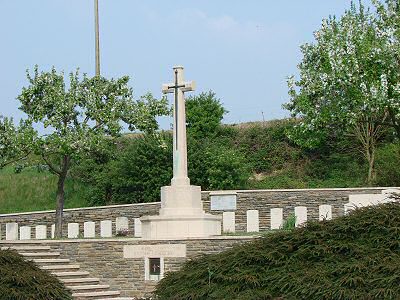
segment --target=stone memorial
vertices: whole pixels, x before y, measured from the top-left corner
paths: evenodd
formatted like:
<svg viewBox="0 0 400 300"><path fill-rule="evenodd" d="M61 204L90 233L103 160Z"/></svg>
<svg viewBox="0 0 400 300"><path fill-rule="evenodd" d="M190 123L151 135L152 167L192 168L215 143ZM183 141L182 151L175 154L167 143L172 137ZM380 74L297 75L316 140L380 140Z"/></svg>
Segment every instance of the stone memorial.
<svg viewBox="0 0 400 300"><path fill-rule="evenodd" d="M282 227L283 223L283 209L281 208L272 208L270 211L270 216L271 230L279 229Z"/></svg>
<svg viewBox="0 0 400 300"><path fill-rule="evenodd" d="M6 240L18 240L18 223L7 223L6 226Z"/></svg>
<svg viewBox="0 0 400 300"><path fill-rule="evenodd" d="M140 218L134 218L134 236L137 237L141 237L142 235L142 224Z"/></svg>
<svg viewBox="0 0 400 300"><path fill-rule="evenodd" d="M68 223L68 238L78 238L79 234L79 224L77 223Z"/></svg>
<svg viewBox="0 0 400 300"><path fill-rule="evenodd" d="M20 240L30 240L31 238L31 227L29 226L21 226L20 229Z"/></svg>
<svg viewBox="0 0 400 300"><path fill-rule="evenodd" d="M184 92L193 91L195 86L194 82L184 82L183 66L173 67L174 71L174 83L163 85L162 93L174 93L173 153L173 176L170 186L165 186L161 188L161 208L158 215L154 216L145 216L141 218L142 224L142 237L146 239L180 238L191 237L207 237L221 234L221 218L204 212L201 199L201 187L190 185L190 181L188 177L187 162L186 118L185 107Z"/></svg>
<svg viewBox="0 0 400 300"><path fill-rule="evenodd" d="M223 232L229 233L233 233L236 231L235 228L235 212L223 212Z"/></svg>
<svg viewBox="0 0 400 300"><path fill-rule="evenodd" d="M259 211L257 210L247 210L246 214L247 220L247 232L259 232Z"/></svg>
<svg viewBox="0 0 400 300"><path fill-rule="evenodd" d="M89 221L85 222L84 223L84 238L94 238L95 236L95 222Z"/></svg>
<svg viewBox="0 0 400 300"><path fill-rule="evenodd" d="M116 220L116 234L117 234L123 231L128 231L129 229L129 225L128 218L126 217L117 217Z"/></svg>
<svg viewBox="0 0 400 300"><path fill-rule="evenodd" d="M110 220L105 220L100 222L100 236L103 237L112 237L112 221Z"/></svg>
<svg viewBox="0 0 400 300"><path fill-rule="evenodd" d="M51 238L54 239L55 235L55 224L52 224L51 227Z"/></svg>
<svg viewBox="0 0 400 300"><path fill-rule="evenodd" d="M295 224L296 227L300 226L304 223L307 222L307 207L301 206L297 206L299 207L295 207L295 215L296 219Z"/></svg>
<svg viewBox="0 0 400 300"><path fill-rule="evenodd" d="M47 226L45 225L36 225L35 228L35 238L38 239L46 239L47 237Z"/></svg>
<svg viewBox="0 0 400 300"><path fill-rule="evenodd" d="M320 221L325 220L331 220L332 218L332 206L330 205L320 205L319 208L319 219Z"/></svg>

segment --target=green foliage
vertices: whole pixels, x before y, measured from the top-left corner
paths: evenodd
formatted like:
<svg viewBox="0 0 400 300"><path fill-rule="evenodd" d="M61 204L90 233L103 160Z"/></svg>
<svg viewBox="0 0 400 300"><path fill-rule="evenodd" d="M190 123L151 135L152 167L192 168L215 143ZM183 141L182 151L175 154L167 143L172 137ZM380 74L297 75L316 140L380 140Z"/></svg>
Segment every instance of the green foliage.
<svg viewBox="0 0 400 300"><path fill-rule="evenodd" d="M376 166L377 173L376 180L375 184L379 186L400 186L400 146L397 142L396 144L387 144L382 147L377 151Z"/></svg>
<svg viewBox="0 0 400 300"><path fill-rule="evenodd" d="M203 190L212 190L235 189L244 188L251 173L245 157L241 152L227 144L214 142L209 140L203 140L197 141L193 139L189 139L189 147L188 162L189 168L189 178L191 178L192 183L201 186Z"/></svg>
<svg viewBox="0 0 400 300"><path fill-rule="evenodd" d="M169 273L158 284L155 293L160 299L193 299L306 299L397 299L400 292L399 278L400 254L398 235L400 220L400 203L392 203L358 210L345 217L341 217L331 221L310 222L303 228L299 228L289 231L277 231L252 242L237 246L220 254L203 256L189 261L177 272Z"/></svg>
<svg viewBox="0 0 400 300"><path fill-rule="evenodd" d="M282 230L291 230L295 229L296 221L296 216L294 214L290 214L286 219L283 224L282 226Z"/></svg>
<svg viewBox="0 0 400 300"><path fill-rule="evenodd" d="M276 120L265 123L259 123L253 124L248 127L241 128L237 131L237 135L235 138L235 143L240 150L246 155L248 161L251 165L253 171L258 173L263 172L270 172L273 170L277 170L282 169L292 162L297 161L302 158L301 148L293 144L286 136L286 129L293 127L293 122L285 119L283 120Z"/></svg>
<svg viewBox="0 0 400 300"><path fill-rule="evenodd" d="M52 275L47 271L39 269L33 262L24 260L23 257L14 251L6 250L0 250L0 294L2 300L14 300L18 299L23 300L28 300L32 299L39 300L72 300L72 296L70 290L66 289L64 285L53 275Z"/></svg>
<svg viewBox="0 0 400 300"><path fill-rule="evenodd" d="M162 134L160 135L147 135L130 140L126 148L121 153L121 154L113 164L111 174L108 174L113 192L112 203L132 203L160 201L160 190L161 186L169 185L172 177L172 140L170 134Z"/></svg>
<svg viewBox="0 0 400 300"><path fill-rule="evenodd" d="M197 96L191 96L187 98L186 103L186 112L187 130L190 135L198 138L214 136L217 130L220 125L223 118L224 114L229 111L225 110L220 101L212 91L207 92L209 93L202 93Z"/></svg>

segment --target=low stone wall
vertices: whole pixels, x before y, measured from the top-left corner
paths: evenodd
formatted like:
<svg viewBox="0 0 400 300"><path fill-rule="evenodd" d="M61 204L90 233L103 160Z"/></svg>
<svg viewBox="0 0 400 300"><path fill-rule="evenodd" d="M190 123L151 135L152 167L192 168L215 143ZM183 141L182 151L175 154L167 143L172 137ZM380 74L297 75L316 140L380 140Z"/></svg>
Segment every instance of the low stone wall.
<svg viewBox="0 0 400 300"><path fill-rule="evenodd" d="M5 241L0 241L0 246L35 245L49 246L54 250L60 251L61 255L60 258L69 258L73 264L80 264L80 271L88 271L91 277L95 277L100 279L100 284L105 284L110 285L110 290L120 290L122 297L149 297L158 281L145 280L145 257L129 258L124 258L124 246L146 245L151 250L152 245L177 245L186 247L185 253L185 257L164 257L164 272L177 271L186 260L204 254L217 253L228 249L236 245L251 241L254 237L233 237L220 237L205 239L161 240L147 240L127 238L114 239L68 240L18 241L11 242ZM158 257L163 257L162 252Z"/></svg>
<svg viewBox="0 0 400 300"><path fill-rule="evenodd" d="M246 214L248 210L258 210L259 216L259 227L261 231L270 229L271 217L271 208L282 208L284 218L293 213L297 206L307 207L307 219L319 219L319 205L328 204L332 206L332 217L340 216L344 214L344 206L349 200L349 195L366 194L379 194L384 190L389 188L338 188L336 189L304 189L282 190L249 190L206 192L202 192L202 197L205 211L210 212L217 215L221 215L225 212L230 211L235 213L235 231L240 232L245 232L247 224ZM129 231L134 232L134 218L138 218L145 215L153 215L158 214L160 202L152 203L121 205L74 209L66 209L64 213L64 235L67 236L67 223L73 222L79 224L80 232L83 232L83 223L89 221L96 222L96 235L99 235L99 222L105 220L112 220L113 224L113 232L115 232L115 221L117 217L127 217L129 221ZM27 213L5 214L0 215L0 239L5 237L5 225L3 224L14 222L21 226L47 225L47 236L51 236L51 224L54 224L55 211L45 211L43 212L33 212ZM212 210L210 204L212 196L234 195L235 199L235 207L222 208L219 210ZM32 230L32 237L36 233Z"/></svg>

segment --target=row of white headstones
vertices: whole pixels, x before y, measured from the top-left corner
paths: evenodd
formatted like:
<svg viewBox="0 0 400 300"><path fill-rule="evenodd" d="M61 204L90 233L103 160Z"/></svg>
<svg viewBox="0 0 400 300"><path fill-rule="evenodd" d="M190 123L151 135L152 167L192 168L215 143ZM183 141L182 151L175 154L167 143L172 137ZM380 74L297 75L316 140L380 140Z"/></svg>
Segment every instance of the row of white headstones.
<svg viewBox="0 0 400 300"><path fill-rule="evenodd" d="M127 217L117 217L115 221L115 233L113 236L112 224L112 220L106 220L100 221L100 237L105 238L110 238L119 235L123 236L127 234L129 229L129 221ZM96 238L96 222L89 221L83 223L83 235L80 234L79 223L67 223L67 237L71 239L82 238ZM19 227L18 223L6 223L6 233L5 240L30 240L32 237L32 226L23 226ZM47 239L47 225L35 225L35 239ZM141 222L139 218L134 218L134 237L141 237ZM55 228L54 223L51 227L51 238L54 238Z"/></svg>
<svg viewBox="0 0 400 300"><path fill-rule="evenodd" d="M82 238L96 238L96 223L92 221L83 222L83 235L80 234L79 223L67 223L67 237L71 239ZM6 240L30 240L32 237L32 226L23 226L19 227L18 223L6 223ZM259 210L247 210L246 214L247 232L260 232L259 219ZM230 233L234 233L236 230L235 212L230 211L228 212L223 212L223 232ZM281 229L283 222L283 208L272 208L270 212L271 214L271 220L270 229ZM127 217L117 217L115 223L115 231L114 235L125 235L129 229L129 221ZM113 237L112 220L104 220L100 222L100 237L105 238ZM296 226L299 226L307 221L307 207L295 207ZM321 205L319 209L320 219L332 219L332 209L331 205ZM35 225L35 239L47 239L47 225ZM139 218L134 218L134 237L141 237L141 222ZM54 238L55 224L51 225L51 238Z"/></svg>
<svg viewBox="0 0 400 300"><path fill-rule="evenodd" d="M381 194L368 194L350 195L348 203L344 204L344 214L357 207L375 205L395 201L389 196L394 193L400 193L399 190L389 189L391 190L383 190ZM92 221L83 222L83 235L80 234L79 223L68 223L68 238L72 239L81 238L96 238L96 223ZM19 227L18 223L6 223L6 240L28 240L32 238L31 226L23 226ZM260 232L259 210L247 210L246 215L246 232ZM283 208L270 208L270 230L281 229L284 221ZM222 225L224 233L235 233L236 229L236 217L234 211L227 211L222 213L223 219ZM308 209L304 206L298 206L294 208L295 226L297 227L307 222ZM129 221L127 217L117 217L115 221L115 235L125 235L129 229ZM112 220L104 220L100 222L100 237L105 238L109 238L113 237ZM332 206L328 204L319 205L319 220L328 220L332 219ZM47 225L35 225L35 239L47 239ZM134 237L142 237L141 223L140 218L134 218ZM51 225L51 238L54 238L55 224Z"/></svg>

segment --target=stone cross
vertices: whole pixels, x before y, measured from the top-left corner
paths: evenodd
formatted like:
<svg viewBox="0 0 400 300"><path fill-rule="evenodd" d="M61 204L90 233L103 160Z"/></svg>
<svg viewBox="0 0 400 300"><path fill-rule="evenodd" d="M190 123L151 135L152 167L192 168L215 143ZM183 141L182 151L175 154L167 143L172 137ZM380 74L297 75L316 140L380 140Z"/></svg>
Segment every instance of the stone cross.
<svg viewBox="0 0 400 300"><path fill-rule="evenodd" d="M174 93L174 103L173 107L174 114L173 137L173 177L171 181L171 186L180 185L190 185L190 181L188 177L187 162L187 150L186 127L186 120L185 107L184 92L193 91L195 88L195 81L188 82L184 82L184 74L182 66L176 66L173 68L174 72L174 83L167 84L163 84L162 91L165 94L170 93Z"/></svg>

